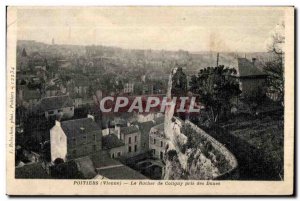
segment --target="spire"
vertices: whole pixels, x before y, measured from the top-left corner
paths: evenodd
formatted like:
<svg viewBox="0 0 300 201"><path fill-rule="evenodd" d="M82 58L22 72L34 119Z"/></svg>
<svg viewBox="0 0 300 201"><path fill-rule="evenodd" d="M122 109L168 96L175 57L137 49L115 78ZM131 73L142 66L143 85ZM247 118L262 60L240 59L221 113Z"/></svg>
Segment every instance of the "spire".
<svg viewBox="0 0 300 201"><path fill-rule="evenodd" d="M26 48L23 48L22 53L22 57L27 57L27 53L25 49Z"/></svg>

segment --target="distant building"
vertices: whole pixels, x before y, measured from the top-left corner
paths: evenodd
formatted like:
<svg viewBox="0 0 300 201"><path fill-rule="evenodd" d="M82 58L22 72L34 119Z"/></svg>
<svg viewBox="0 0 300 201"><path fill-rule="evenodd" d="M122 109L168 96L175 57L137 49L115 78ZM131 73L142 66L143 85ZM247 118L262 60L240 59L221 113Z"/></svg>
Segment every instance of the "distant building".
<svg viewBox="0 0 300 201"><path fill-rule="evenodd" d="M123 92L126 93L128 93L129 94L134 92L134 83L130 82L129 83L125 83L124 86Z"/></svg>
<svg viewBox="0 0 300 201"><path fill-rule="evenodd" d="M60 87L56 85L50 85L52 86L47 86L45 90L45 93L46 97L50 97L59 95L60 91Z"/></svg>
<svg viewBox="0 0 300 201"><path fill-rule="evenodd" d="M107 151L111 158L118 158L124 155L126 151L125 144L125 143L120 140L117 136L113 134L108 134L110 135L103 136L102 139L102 149Z"/></svg>
<svg viewBox="0 0 300 201"><path fill-rule="evenodd" d="M30 60L27 53L25 48L23 48L21 53L20 55L16 55L18 56L17 61L17 70L24 71L22 70L27 70L29 65L29 60Z"/></svg>
<svg viewBox="0 0 300 201"><path fill-rule="evenodd" d="M153 154L153 155L155 158L163 160L164 158L165 149L167 142L167 140L164 133L164 124L162 123L151 128L149 136L149 149L152 150Z"/></svg>
<svg viewBox="0 0 300 201"><path fill-rule="evenodd" d="M242 96L250 96L255 94L259 90L263 92L261 93L266 93L265 83L267 75L258 67L258 63L255 58L252 58L252 62L246 58L238 58L237 61L237 68L236 66L237 74L233 76L239 81L240 89L242 92Z"/></svg>
<svg viewBox="0 0 300 201"><path fill-rule="evenodd" d="M67 95L62 95L64 96L58 96L48 97L41 99L37 106L37 110L39 114L44 114L47 119L54 117L63 119L72 118L74 115L74 107L72 99Z"/></svg>
<svg viewBox="0 0 300 201"><path fill-rule="evenodd" d="M29 62L30 67L32 68L36 66L47 66L47 60L38 52L35 52L31 53L31 54Z"/></svg>
<svg viewBox="0 0 300 201"><path fill-rule="evenodd" d="M38 102L41 98L41 94L40 91L35 89L36 90L28 89L26 86L22 85L18 85L17 88L17 97L16 95L17 105L19 106L23 106L26 108L30 109L34 108L34 107Z"/></svg>
<svg viewBox="0 0 300 201"><path fill-rule="evenodd" d="M91 96L90 98L88 92L90 85L91 87L91 80L84 78L72 78L72 84L74 88L67 90L74 96L81 97L83 99L91 99Z"/></svg>
<svg viewBox="0 0 300 201"><path fill-rule="evenodd" d="M131 157L136 155L140 153L141 149L141 133L137 125L136 126L122 127L120 129L120 139L125 143L126 151L126 155L127 157Z"/></svg>
<svg viewBox="0 0 300 201"><path fill-rule="evenodd" d="M153 112L148 112L150 113L138 113L137 116L137 121L141 123L142 122L152 121L160 117L163 117L163 114L158 112L157 113Z"/></svg>
<svg viewBox="0 0 300 201"><path fill-rule="evenodd" d="M87 118L71 120L59 122L57 120L54 127L50 131L51 156L51 160L53 161L59 157L65 161L72 159L90 155L96 153L102 149L102 136L101 129L94 121L93 117L89 115L89 117Z"/></svg>
<svg viewBox="0 0 300 201"><path fill-rule="evenodd" d="M74 102L74 106L75 108L79 108L82 107L83 103L83 98L79 95L74 95L76 96L72 96L74 97L72 98Z"/></svg>

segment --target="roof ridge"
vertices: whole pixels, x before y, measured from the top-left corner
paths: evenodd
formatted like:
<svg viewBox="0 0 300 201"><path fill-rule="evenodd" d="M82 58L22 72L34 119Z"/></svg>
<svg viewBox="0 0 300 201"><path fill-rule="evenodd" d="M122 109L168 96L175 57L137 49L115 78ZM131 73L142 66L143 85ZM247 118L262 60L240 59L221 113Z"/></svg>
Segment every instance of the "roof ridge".
<svg viewBox="0 0 300 201"><path fill-rule="evenodd" d="M50 96L42 98L41 100L53 98L60 97L69 96L67 93L66 95L62 95Z"/></svg>
<svg viewBox="0 0 300 201"><path fill-rule="evenodd" d="M91 118L85 117L86 118L73 119L68 120L64 121L61 122L61 123L74 121L79 120L88 119L93 120Z"/></svg>

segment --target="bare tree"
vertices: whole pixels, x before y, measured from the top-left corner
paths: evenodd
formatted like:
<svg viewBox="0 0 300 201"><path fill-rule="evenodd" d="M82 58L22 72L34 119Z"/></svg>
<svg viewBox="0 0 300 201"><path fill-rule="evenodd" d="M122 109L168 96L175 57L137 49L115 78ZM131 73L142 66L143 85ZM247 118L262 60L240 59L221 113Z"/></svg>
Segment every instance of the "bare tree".
<svg viewBox="0 0 300 201"><path fill-rule="evenodd" d="M285 53L284 49L285 43L285 36L284 32L285 30L285 26L284 22L280 22L275 28L270 38L270 42L267 47L272 56L270 60L266 62L265 63L264 69L268 76L267 82L269 91L273 93L277 93L278 94L278 98L281 102L283 106L284 96L284 57Z"/></svg>

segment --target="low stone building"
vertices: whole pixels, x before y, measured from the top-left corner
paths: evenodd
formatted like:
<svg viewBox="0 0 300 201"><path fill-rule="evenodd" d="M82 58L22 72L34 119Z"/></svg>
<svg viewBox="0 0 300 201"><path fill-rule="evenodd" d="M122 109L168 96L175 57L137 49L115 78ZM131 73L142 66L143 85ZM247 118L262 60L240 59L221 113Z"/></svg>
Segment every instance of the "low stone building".
<svg viewBox="0 0 300 201"><path fill-rule="evenodd" d="M119 139L118 138L115 134L108 134L110 135L103 136L102 139L102 149L107 151L110 157L113 158L118 158L124 155L126 151L125 144Z"/></svg>
<svg viewBox="0 0 300 201"><path fill-rule="evenodd" d="M48 97L41 99L37 106L37 112L42 115L46 115L44 116L48 119L52 117L60 118L61 119L65 119L72 118L74 115L74 107L72 99L67 95L62 95L64 96L58 96Z"/></svg>

